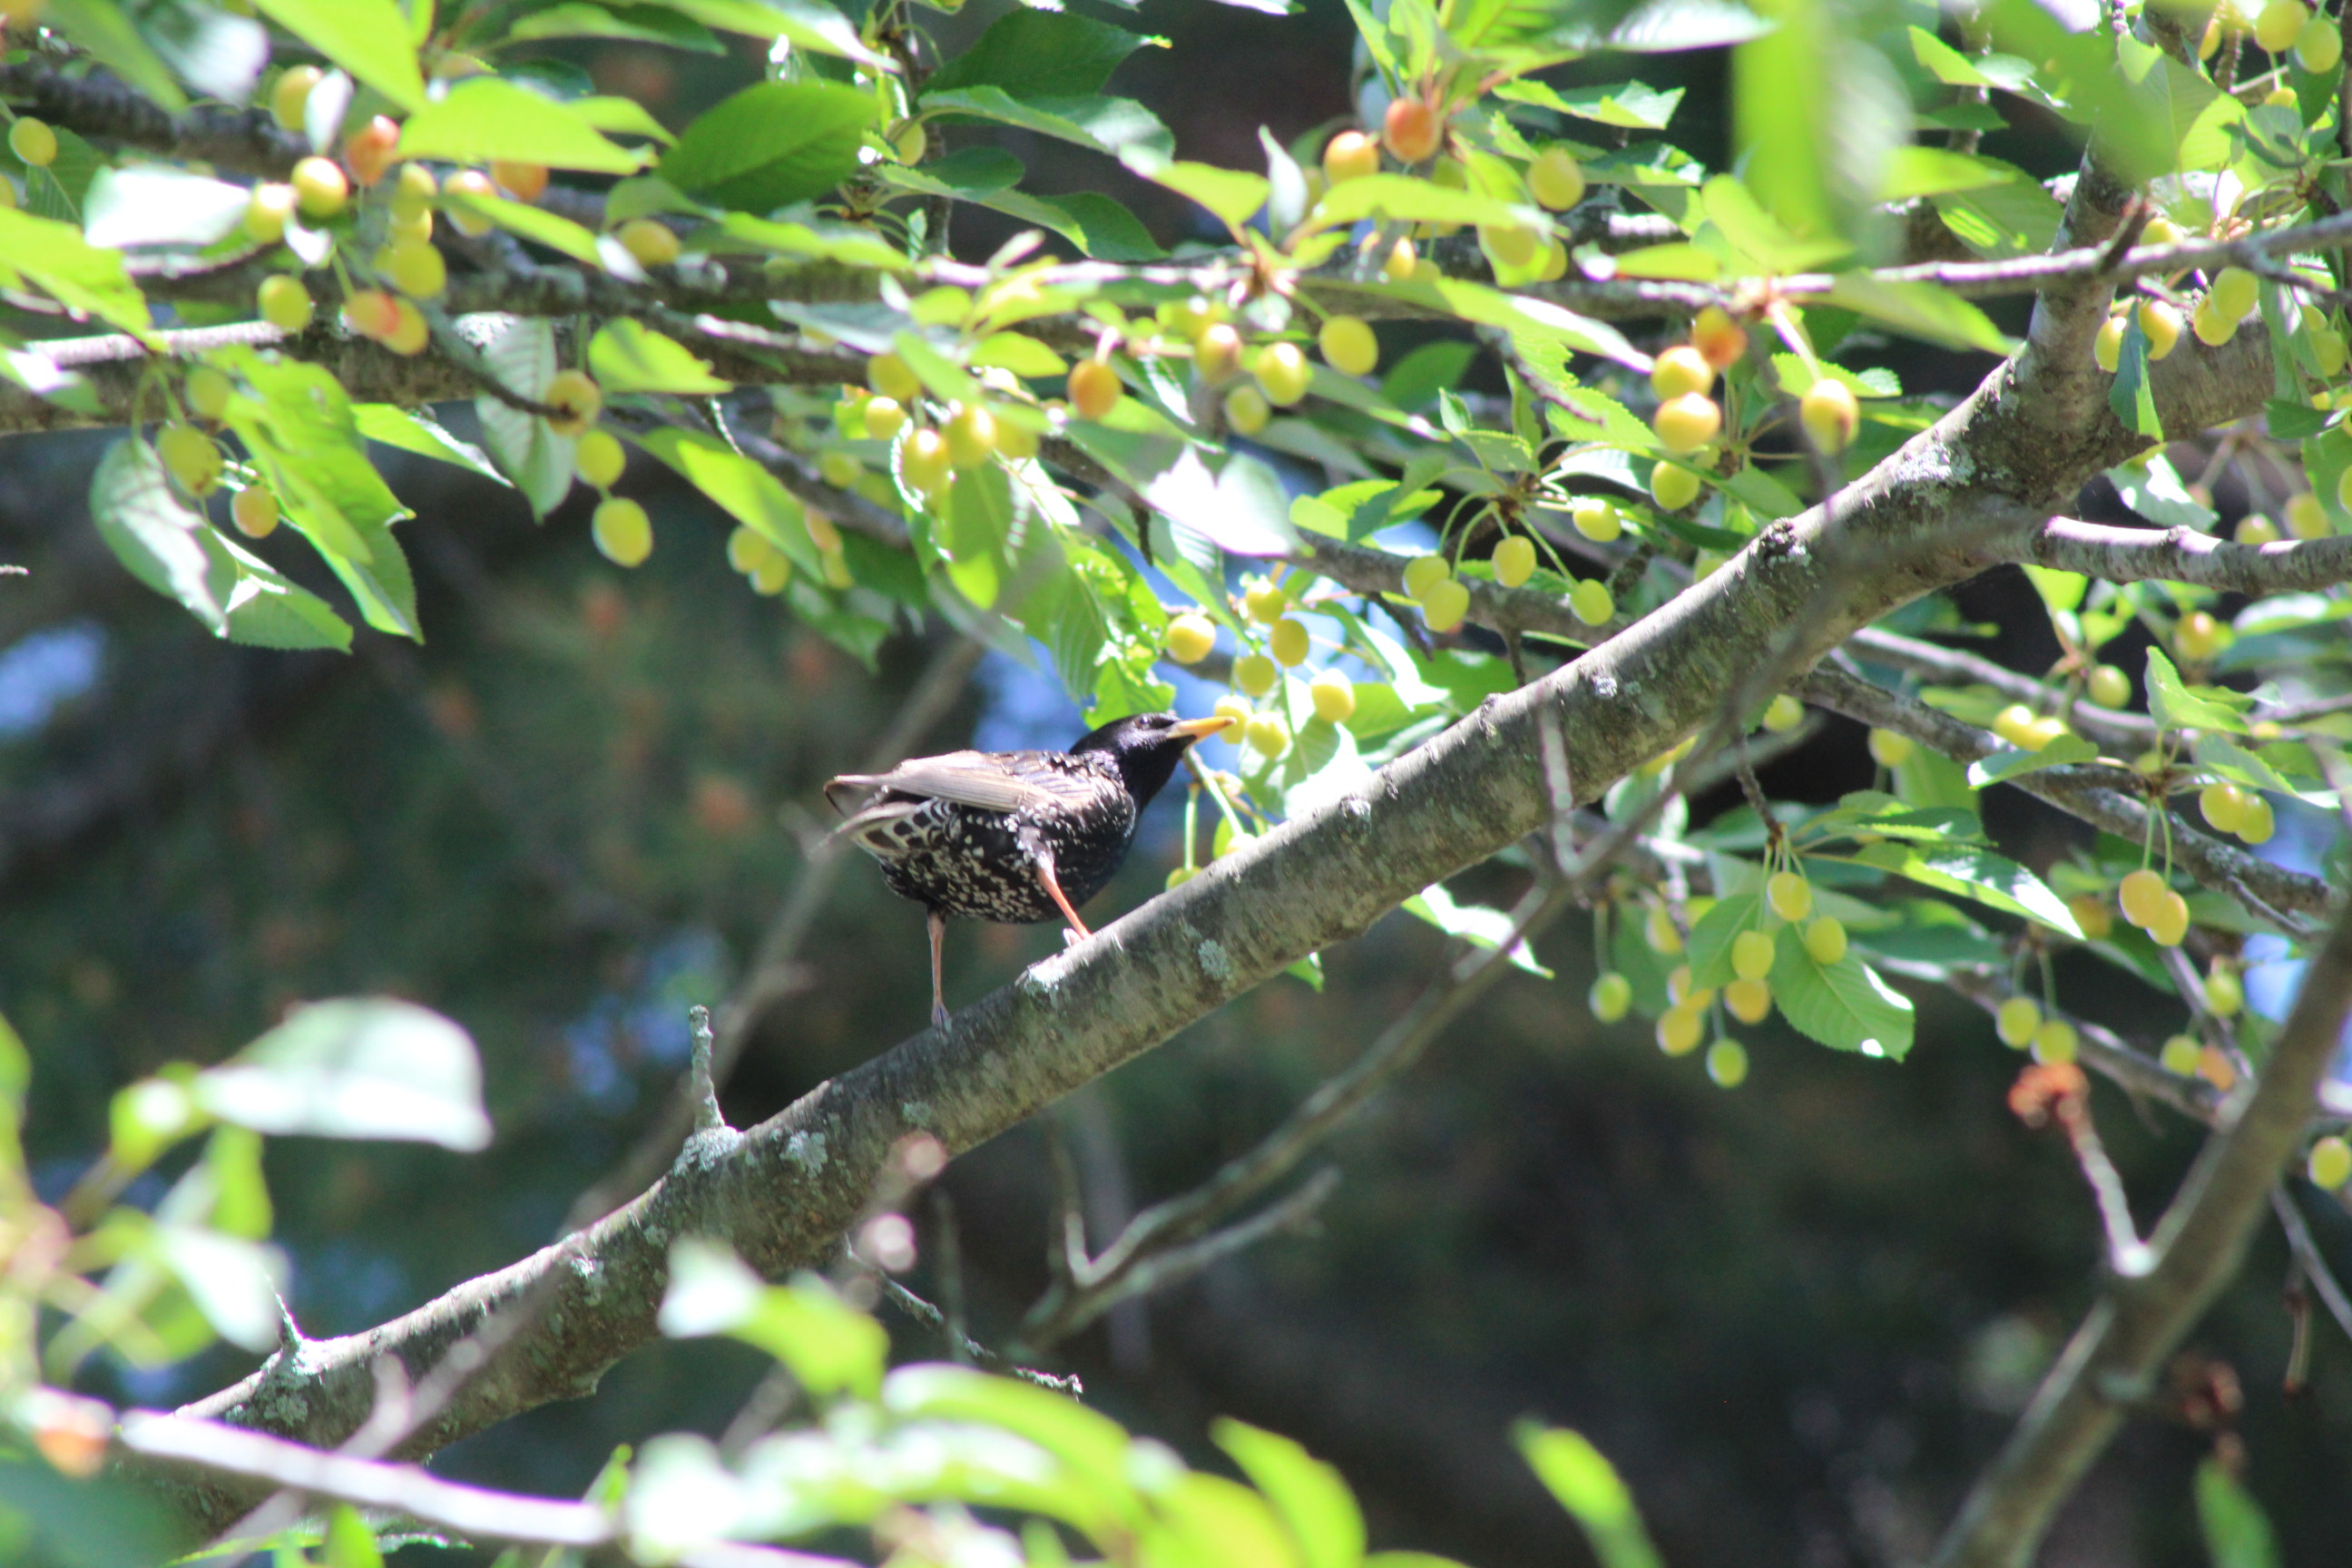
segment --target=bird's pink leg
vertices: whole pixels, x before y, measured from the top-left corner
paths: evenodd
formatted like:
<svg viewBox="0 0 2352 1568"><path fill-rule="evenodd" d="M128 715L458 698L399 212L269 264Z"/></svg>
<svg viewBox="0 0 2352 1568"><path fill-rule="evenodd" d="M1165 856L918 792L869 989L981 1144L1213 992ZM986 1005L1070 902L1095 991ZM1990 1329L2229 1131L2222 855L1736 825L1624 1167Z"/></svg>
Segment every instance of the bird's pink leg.
<svg viewBox="0 0 2352 1568"><path fill-rule="evenodd" d="M1042 886L1080 940L1087 939L1092 933L1069 901L1058 882L1052 856L1040 854L1035 860L1036 874Z"/></svg>

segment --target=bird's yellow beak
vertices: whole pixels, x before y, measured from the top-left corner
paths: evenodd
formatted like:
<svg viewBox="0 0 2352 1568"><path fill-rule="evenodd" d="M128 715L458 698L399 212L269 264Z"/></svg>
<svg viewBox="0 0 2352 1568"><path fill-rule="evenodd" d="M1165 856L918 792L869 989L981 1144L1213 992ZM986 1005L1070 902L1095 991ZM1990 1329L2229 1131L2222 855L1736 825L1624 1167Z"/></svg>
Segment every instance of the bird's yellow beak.
<svg viewBox="0 0 2352 1568"><path fill-rule="evenodd" d="M1174 731L1195 741L1213 735L1231 726L1234 721L1231 717L1222 715L1181 721L1172 726Z"/></svg>

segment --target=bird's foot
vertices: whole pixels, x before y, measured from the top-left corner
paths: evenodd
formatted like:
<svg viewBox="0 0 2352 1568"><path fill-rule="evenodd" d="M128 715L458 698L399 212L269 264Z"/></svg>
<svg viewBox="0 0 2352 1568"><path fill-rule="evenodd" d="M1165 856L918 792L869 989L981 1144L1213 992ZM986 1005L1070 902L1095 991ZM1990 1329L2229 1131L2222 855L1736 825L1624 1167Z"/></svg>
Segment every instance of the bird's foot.
<svg viewBox="0 0 2352 1568"><path fill-rule="evenodd" d="M949 1024L950 1015L942 1003L935 1002L931 1014L931 1024L934 1030L945 1031Z"/></svg>
<svg viewBox="0 0 2352 1568"><path fill-rule="evenodd" d="M1066 926L1061 933L1065 949L1076 944L1086 938L1084 933Z"/></svg>

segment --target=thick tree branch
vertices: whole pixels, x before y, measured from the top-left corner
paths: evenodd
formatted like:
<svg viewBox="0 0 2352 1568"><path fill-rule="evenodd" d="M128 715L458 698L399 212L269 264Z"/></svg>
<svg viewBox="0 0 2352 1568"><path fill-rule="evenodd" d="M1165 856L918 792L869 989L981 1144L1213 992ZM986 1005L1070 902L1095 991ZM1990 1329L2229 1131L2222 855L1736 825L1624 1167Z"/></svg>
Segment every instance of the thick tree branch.
<svg viewBox="0 0 2352 1568"><path fill-rule="evenodd" d="M2181 526L2159 530L2111 526L2053 516L2030 542L2026 557L2040 564L2114 581L2166 580L2237 592L2250 596L2316 590L2352 581L2352 535L2251 545L2227 542Z"/></svg>
<svg viewBox="0 0 2352 1568"><path fill-rule="evenodd" d="M2143 1278L2113 1279L2047 1378L2002 1452L1965 1500L1933 1559L1937 1568L2017 1568L2030 1562L2053 1516L2106 1445L2129 1406L2151 1394L2161 1363L2198 1321L2233 1275L2281 1171L2297 1151L2323 1076L2336 1052L2352 1000L2352 910L2344 911L2307 969L2295 1005L2254 1088L2224 1108L2224 1127L2209 1140L2149 1243L2157 1260Z"/></svg>
<svg viewBox="0 0 2352 1568"><path fill-rule="evenodd" d="M279 129L267 111L197 106L173 116L118 79L103 75L67 76L36 62L0 65L0 99L97 142L131 147L238 174L282 179L310 149L306 138Z"/></svg>

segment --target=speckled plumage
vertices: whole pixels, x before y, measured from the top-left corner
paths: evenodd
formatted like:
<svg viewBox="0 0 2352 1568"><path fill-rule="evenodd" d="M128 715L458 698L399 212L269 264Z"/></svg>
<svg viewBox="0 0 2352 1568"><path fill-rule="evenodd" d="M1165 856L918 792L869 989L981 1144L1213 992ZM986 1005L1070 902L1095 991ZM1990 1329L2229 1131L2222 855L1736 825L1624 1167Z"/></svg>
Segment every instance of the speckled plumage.
<svg viewBox="0 0 2352 1568"><path fill-rule="evenodd" d="M1080 937L1089 934L1075 910L1106 886L1127 858L1142 808L1165 786L1186 747L1226 721L1181 721L1166 713L1122 719L1089 733L1066 752L955 752L908 761L883 774L839 776L826 785L827 797L839 808L847 797L865 800L838 831L879 862L890 890L926 907L931 934L936 1022L946 1016L938 988L940 929L948 917L1024 924L1064 917Z"/></svg>

